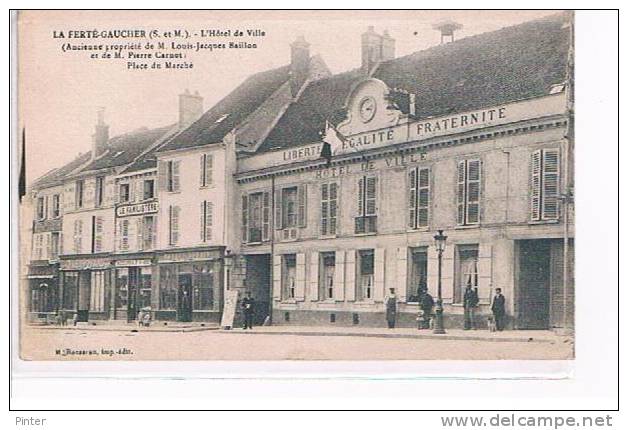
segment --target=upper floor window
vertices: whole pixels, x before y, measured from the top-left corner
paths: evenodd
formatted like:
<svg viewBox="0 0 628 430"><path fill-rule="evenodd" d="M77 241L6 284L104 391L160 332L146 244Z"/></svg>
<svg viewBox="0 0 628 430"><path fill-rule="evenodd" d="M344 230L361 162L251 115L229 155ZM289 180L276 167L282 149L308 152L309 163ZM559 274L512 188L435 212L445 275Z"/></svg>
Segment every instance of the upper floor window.
<svg viewBox="0 0 628 430"><path fill-rule="evenodd" d="M414 229L419 228L428 227L429 219L430 189L430 168L425 168L417 167L411 169L408 173L408 185L409 189L408 202L408 227Z"/></svg>
<svg viewBox="0 0 628 430"><path fill-rule="evenodd" d="M52 217L57 219L60 215L60 194L54 194L52 197Z"/></svg>
<svg viewBox="0 0 628 430"><path fill-rule="evenodd" d="M257 192L249 194L242 195L242 234L243 242L256 243L269 240L270 230L270 192Z"/></svg>
<svg viewBox="0 0 628 430"><path fill-rule="evenodd" d="M146 216L138 221L141 225L137 227L141 232L141 238L139 246L141 250L151 250L156 244L156 216Z"/></svg>
<svg viewBox="0 0 628 430"><path fill-rule="evenodd" d="M37 220L41 220L45 219L46 214L45 205L45 197L39 197L37 200Z"/></svg>
<svg viewBox="0 0 628 430"><path fill-rule="evenodd" d="M83 201L84 195L84 181L82 180L78 180L77 182L76 180L75 193L75 205L76 209L79 209L83 207L84 199Z"/></svg>
<svg viewBox="0 0 628 430"><path fill-rule="evenodd" d="M180 189L180 175L179 171L180 167L180 161L169 160L166 164L167 168L166 173L166 190L169 192L178 192Z"/></svg>
<svg viewBox="0 0 628 430"><path fill-rule="evenodd" d="M375 176L364 176L359 178L358 187L358 212L355 221L355 233L357 234L377 232L377 190L378 178Z"/></svg>
<svg viewBox="0 0 628 430"><path fill-rule="evenodd" d="M200 186L203 187L211 186L213 179L213 156L210 154L201 154L200 159Z"/></svg>
<svg viewBox="0 0 628 430"><path fill-rule="evenodd" d="M130 200L130 184L128 183L124 183L119 185L119 201L122 203L129 202Z"/></svg>
<svg viewBox="0 0 628 430"><path fill-rule="evenodd" d="M533 151L531 158L531 218L533 221L544 220L553 220L558 219L559 213L559 197L560 175L559 164L560 160L559 155L559 151L556 147L549 149L544 149Z"/></svg>
<svg viewBox="0 0 628 430"><path fill-rule="evenodd" d="M289 188L284 188L282 191L282 212L283 216L282 225L283 228L289 228L296 227L297 223L297 187L291 187Z"/></svg>
<svg viewBox="0 0 628 430"><path fill-rule="evenodd" d="M295 239L297 234L297 227L302 228L306 227L306 194L307 188L306 184L295 186L291 186L276 190L275 195L275 227L279 230L284 230L283 239Z"/></svg>
<svg viewBox="0 0 628 430"><path fill-rule="evenodd" d="M104 188L105 178L103 177L97 177L96 179L95 190L95 206L98 207L102 206L104 198Z"/></svg>
<svg viewBox="0 0 628 430"><path fill-rule="evenodd" d="M338 184L335 182L321 185L321 235L335 235L337 231L337 221L338 199Z"/></svg>
<svg viewBox="0 0 628 430"><path fill-rule="evenodd" d="M153 179L147 179L149 180L144 180L143 185L143 200L146 200L153 199L155 194L155 184Z"/></svg>
<svg viewBox="0 0 628 430"><path fill-rule="evenodd" d="M458 225L471 225L478 224L480 219L480 200L481 178L481 163L479 159L463 160L458 162L457 177L457 221Z"/></svg>
<svg viewBox="0 0 628 430"><path fill-rule="evenodd" d="M50 255L50 259L52 260L56 260L61 252L61 234L58 232L52 232L51 234Z"/></svg>
<svg viewBox="0 0 628 430"><path fill-rule="evenodd" d="M83 221L79 219L74 221L74 225L73 248L75 254L79 254L82 253L82 245L83 225Z"/></svg>

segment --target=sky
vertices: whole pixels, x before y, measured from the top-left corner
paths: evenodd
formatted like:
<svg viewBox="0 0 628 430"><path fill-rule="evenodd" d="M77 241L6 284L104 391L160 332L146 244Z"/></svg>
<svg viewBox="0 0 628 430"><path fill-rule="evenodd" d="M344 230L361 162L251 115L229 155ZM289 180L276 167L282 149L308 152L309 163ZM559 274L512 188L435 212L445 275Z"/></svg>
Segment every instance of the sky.
<svg viewBox="0 0 628 430"><path fill-rule="evenodd" d="M333 74L360 67L360 35L371 25L379 34L386 29L396 41L396 57L402 56L440 44L440 33L432 28L433 24L449 18L464 26L456 34L456 39L495 30L552 14L556 11L519 11L271 11L180 11L80 11L23 11L18 20L18 124L27 128L27 184L53 168L61 167L79 154L90 150L97 109L105 107L105 121L110 127L110 137L144 127L157 127L175 123L178 119L178 95L187 89L199 92L204 99L204 110L208 110L251 74L285 65L290 61L290 43L302 35L309 42L312 55L319 54ZM240 40L257 43L258 49L227 50L188 52L186 60L194 63L193 69L177 70L127 70L125 60L91 59L86 51L61 52L62 42L103 43L92 40L54 38L55 33L83 30L139 29L164 31L180 29L198 33L201 29L233 30L237 29L260 29L267 34L260 38L190 38L191 42L224 42ZM149 39L134 39L144 43ZM126 43L127 39L113 42Z"/></svg>

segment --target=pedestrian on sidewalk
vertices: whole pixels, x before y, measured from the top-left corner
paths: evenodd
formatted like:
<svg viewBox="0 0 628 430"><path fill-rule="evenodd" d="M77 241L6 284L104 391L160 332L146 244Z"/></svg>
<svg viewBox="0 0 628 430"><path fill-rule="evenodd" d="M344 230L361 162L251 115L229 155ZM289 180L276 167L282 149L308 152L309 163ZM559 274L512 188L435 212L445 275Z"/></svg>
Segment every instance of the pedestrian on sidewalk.
<svg viewBox="0 0 628 430"><path fill-rule="evenodd" d="M466 330L475 329L475 308L477 307L479 300L477 292L478 291L473 289L470 280L466 286L464 294L463 302L464 310L464 329Z"/></svg>
<svg viewBox="0 0 628 430"><path fill-rule="evenodd" d="M246 297L242 301L241 305L243 310L244 316L244 330L253 328L254 304L254 300L251 296L251 292L247 290Z"/></svg>
<svg viewBox="0 0 628 430"><path fill-rule="evenodd" d="M397 309L397 299L394 288L390 288L390 292L387 296L385 300L386 318L389 330L395 328Z"/></svg>
<svg viewBox="0 0 628 430"><path fill-rule="evenodd" d="M496 293L492 301L491 309L494 317L495 327L497 331L503 331L505 323L505 298L501 292L501 288L496 288Z"/></svg>
<svg viewBox="0 0 628 430"><path fill-rule="evenodd" d="M422 313L419 328L422 329L430 329L430 322L433 310L434 304L433 297L429 294L425 285L421 285L419 295L420 299L419 303L420 309Z"/></svg>

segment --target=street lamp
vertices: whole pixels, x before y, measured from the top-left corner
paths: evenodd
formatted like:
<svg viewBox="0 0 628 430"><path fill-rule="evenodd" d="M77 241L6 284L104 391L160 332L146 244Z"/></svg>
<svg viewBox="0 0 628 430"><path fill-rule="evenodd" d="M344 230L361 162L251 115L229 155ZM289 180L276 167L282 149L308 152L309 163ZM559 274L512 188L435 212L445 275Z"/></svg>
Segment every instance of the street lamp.
<svg viewBox="0 0 628 430"><path fill-rule="evenodd" d="M435 334L445 334L446 332L444 328L443 319L442 292L442 255L445 249L447 236L443 235L443 230L438 230L438 232L434 237L434 241L435 247L438 253L438 286L434 325L433 332Z"/></svg>

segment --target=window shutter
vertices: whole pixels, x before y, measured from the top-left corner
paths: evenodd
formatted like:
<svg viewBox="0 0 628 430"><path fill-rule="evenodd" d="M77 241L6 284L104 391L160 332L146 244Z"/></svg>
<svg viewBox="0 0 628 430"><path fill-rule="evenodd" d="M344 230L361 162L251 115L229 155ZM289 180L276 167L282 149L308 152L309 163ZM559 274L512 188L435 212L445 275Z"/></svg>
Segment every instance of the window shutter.
<svg viewBox="0 0 628 430"><path fill-rule="evenodd" d="M345 285L346 301L355 301L356 295L356 250L349 250L346 252L345 267L346 270L345 275Z"/></svg>
<svg viewBox="0 0 628 430"><path fill-rule="evenodd" d="M280 300L281 296L281 290L282 284L281 286L282 270L282 259L281 255L274 255L273 258L273 300Z"/></svg>
<svg viewBox="0 0 628 430"><path fill-rule="evenodd" d="M104 222L103 217L99 216L95 218L95 239L94 244L95 252L102 252L103 248L103 226Z"/></svg>
<svg viewBox="0 0 628 430"><path fill-rule="evenodd" d="M484 303L489 303L491 296L492 274L492 248L491 244L481 243L478 249L478 296L480 301Z"/></svg>
<svg viewBox="0 0 628 430"><path fill-rule="evenodd" d="M63 234L61 231L59 234L59 255L63 255L64 253L63 239L64 240Z"/></svg>
<svg viewBox="0 0 628 430"><path fill-rule="evenodd" d="M479 223L480 209L480 198L481 176L481 164L480 160L467 160L467 202L466 224L475 224Z"/></svg>
<svg viewBox="0 0 628 430"><path fill-rule="evenodd" d="M559 187L560 183L559 178L559 153L558 149L545 149L543 152L543 185L542 192L543 196L542 205L542 216L544 220L558 219L559 191Z"/></svg>
<svg viewBox="0 0 628 430"><path fill-rule="evenodd" d="M416 218L417 194L417 170L414 168L408 172L408 228L417 228Z"/></svg>
<svg viewBox="0 0 628 430"><path fill-rule="evenodd" d="M385 294L385 248L376 248L374 254L374 293L373 297L375 301L379 302L383 302Z"/></svg>
<svg viewBox="0 0 628 430"><path fill-rule="evenodd" d="M211 241L212 239L213 216L213 203L211 202L206 202L205 219L205 235L206 241Z"/></svg>
<svg viewBox="0 0 628 430"><path fill-rule="evenodd" d="M144 229L144 225L143 218L139 216L136 220L136 238L137 242L136 247L137 250L143 250Z"/></svg>
<svg viewBox="0 0 628 430"><path fill-rule="evenodd" d="M427 286L429 294L436 300L437 296L438 282L438 253L433 246L429 246L427 250Z"/></svg>
<svg viewBox="0 0 628 430"><path fill-rule="evenodd" d="M336 235L337 231L338 205L338 184L334 182L329 185L329 226L328 230L330 235Z"/></svg>
<svg viewBox="0 0 628 430"><path fill-rule="evenodd" d="M180 189L180 161L176 160L178 161L173 161L172 166L172 191L177 193Z"/></svg>
<svg viewBox="0 0 628 430"><path fill-rule="evenodd" d="M319 290L320 268L320 257L318 251L312 251L309 256L310 260L309 269L309 297L310 301L315 301L319 300Z"/></svg>
<svg viewBox="0 0 628 430"><path fill-rule="evenodd" d="M541 162L542 150L535 150L531 156L531 177L530 184L531 206L531 220L540 220L541 190Z"/></svg>
<svg viewBox="0 0 628 430"><path fill-rule="evenodd" d="M276 189L275 192L275 228L280 231L283 227L282 212L282 206L281 189Z"/></svg>
<svg viewBox="0 0 628 430"><path fill-rule="evenodd" d="M64 212L68 212L74 209L75 207L75 183L69 183L71 184L67 184L65 189L63 202L64 204Z"/></svg>
<svg viewBox="0 0 628 430"><path fill-rule="evenodd" d="M366 182L366 203L365 207L366 211L365 215L376 215L377 211L377 177L367 177Z"/></svg>
<svg viewBox="0 0 628 430"><path fill-rule="evenodd" d="M200 157L199 181L199 185L202 187L206 186L206 154L201 154Z"/></svg>
<svg viewBox="0 0 628 430"><path fill-rule="evenodd" d="M399 298L401 302L405 302L407 297L408 269L408 247L397 247L397 262L396 266L397 272L397 288L396 288Z"/></svg>
<svg viewBox="0 0 628 430"><path fill-rule="evenodd" d="M271 227L270 224L270 192L263 192L262 199L262 241L268 241L270 238Z"/></svg>
<svg viewBox="0 0 628 430"><path fill-rule="evenodd" d="M361 177L358 182L358 211L357 215L360 216L365 216L364 199L365 181L365 177Z"/></svg>
<svg viewBox="0 0 628 430"><path fill-rule="evenodd" d="M129 234L129 221L126 219L121 221L121 250L125 250L124 251L128 250Z"/></svg>
<svg viewBox="0 0 628 430"><path fill-rule="evenodd" d="M465 217L466 183L466 160L458 161L457 178L457 223L460 225L464 225L466 220Z"/></svg>
<svg viewBox="0 0 628 430"><path fill-rule="evenodd" d="M205 185L210 186L212 185L213 181L213 155L207 153L206 157L206 161L205 180Z"/></svg>
<svg viewBox="0 0 628 430"><path fill-rule="evenodd" d="M43 219L47 219L48 217L48 216L49 196L45 196L44 199L43 215Z"/></svg>
<svg viewBox="0 0 628 430"><path fill-rule="evenodd" d="M417 169L418 177L418 199L417 212L418 210L417 219L417 227L427 227L429 222L430 189L430 172L429 168L421 168Z"/></svg>
<svg viewBox="0 0 628 430"><path fill-rule="evenodd" d="M296 300L304 300L305 296L306 272L306 262L305 253L297 253L296 258L296 287L295 296Z"/></svg>
<svg viewBox="0 0 628 430"><path fill-rule="evenodd" d="M129 200L127 200L131 203L135 202L137 197L136 188L136 181L131 180L128 182L129 196Z"/></svg>
<svg viewBox="0 0 628 430"><path fill-rule="evenodd" d="M202 201L200 202L199 221L199 225L200 241L205 243L206 239L206 231L205 227L206 217L206 201Z"/></svg>
<svg viewBox="0 0 628 430"><path fill-rule="evenodd" d="M320 222L321 228L321 235L325 235L329 234L329 184L321 184L321 218Z"/></svg>
<svg viewBox="0 0 628 430"><path fill-rule="evenodd" d="M167 191L167 162L163 161L158 161L158 190L161 191Z"/></svg>
<svg viewBox="0 0 628 430"><path fill-rule="evenodd" d="M452 302L454 295L454 250L455 246L451 245L446 247L442 257L442 296L444 301ZM436 276L438 275L436 272Z"/></svg>
<svg viewBox="0 0 628 430"><path fill-rule="evenodd" d="M335 252L335 258L334 281L334 299L337 301L344 301L345 297L344 290L345 292L345 251L341 250Z"/></svg>
<svg viewBox="0 0 628 430"><path fill-rule="evenodd" d="M247 193L242 195L241 214L241 228L242 242L247 244L248 240L248 220L249 216L248 211L248 197Z"/></svg>
<svg viewBox="0 0 628 430"><path fill-rule="evenodd" d="M302 228L306 227L307 221L306 203L307 201L307 184L303 184L297 187L297 202L298 206L297 213L297 217L298 227Z"/></svg>
<svg viewBox="0 0 628 430"><path fill-rule="evenodd" d="M172 245L176 245L178 243L179 239L179 218L180 208L177 206L173 206L171 207L172 213L172 228L171 233Z"/></svg>
<svg viewBox="0 0 628 430"><path fill-rule="evenodd" d="M109 177L105 179L103 191L104 195L103 196L103 202L105 206L110 206L116 203L115 196L115 177Z"/></svg>

